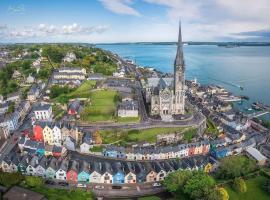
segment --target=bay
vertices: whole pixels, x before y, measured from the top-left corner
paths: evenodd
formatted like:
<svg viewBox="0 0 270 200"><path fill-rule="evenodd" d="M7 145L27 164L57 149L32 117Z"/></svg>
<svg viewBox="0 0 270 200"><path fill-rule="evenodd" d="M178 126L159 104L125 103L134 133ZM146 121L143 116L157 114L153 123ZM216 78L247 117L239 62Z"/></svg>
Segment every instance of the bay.
<svg viewBox="0 0 270 200"><path fill-rule="evenodd" d="M184 47L184 54L186 69L186 79L192 79L196 78L202 84L215 84L220 85L237 95L245 95L250 98L249 103L256 101L261 101L270 105L270 47L247 46L231 48L220 47L213 45L189 45ZM96 45L96 46L116 53L124 58L131 59L141 66L153 67L163 72L173 72L173 64L176 52L176 45L161 45L144 43L142 44L108 44ZM242 91L240 86L244 88Z"/></svg>

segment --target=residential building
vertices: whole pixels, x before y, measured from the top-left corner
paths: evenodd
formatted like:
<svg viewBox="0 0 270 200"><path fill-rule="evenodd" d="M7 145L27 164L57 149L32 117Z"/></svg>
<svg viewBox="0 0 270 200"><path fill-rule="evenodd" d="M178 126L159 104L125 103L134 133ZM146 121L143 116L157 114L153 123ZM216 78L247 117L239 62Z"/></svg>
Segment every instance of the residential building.
<svg viewBox="0 0 270 200"><path fill-rule="evenodd" d="M79 164L77 161L73 160L71 161L70 161L68 170L67 175L67 181L73 182L77 182L78 180Z"/></svg>
<svg viewBox="0 0 270 200"><path fill-rule="evenodd" d="M124 101L120 103L119 102L118 109L118 116L121 117L138 117L138 102L134 100L132 101Z"/></svg>
<svg viewBox="0 0 270 200"><path fill-rule="evenodd" d="M59 168L56 172L56 179L61 180L66 180L67 178L68 164L69 164L68 160L64 160L66 159L62 160L62 161Z"/></svg>
<svg viewBox="0 0 270 200"><path fill-rule="evenodd" d="M78 175L78 182L89 182L90 172L90 166L88 162L84 161L82 161L82 164L81 162L80 167Z"/></svg>
<svg viewBox="0 0 270 200"><path fill-rule="evenodd" d="M52 120L53 116L52 110L52 106L49 104L42 104L44 105L39 105L33 108L33 110L35 117L36 120Z"/></svg>
<svg viewBox="0 0 270 200"><path fill-rule="evenodd" d="M80 152L83 153L89 153L89 149L93 147L93 143L91 134L89 133L85 133L81 144L80 147Z"/></svg>

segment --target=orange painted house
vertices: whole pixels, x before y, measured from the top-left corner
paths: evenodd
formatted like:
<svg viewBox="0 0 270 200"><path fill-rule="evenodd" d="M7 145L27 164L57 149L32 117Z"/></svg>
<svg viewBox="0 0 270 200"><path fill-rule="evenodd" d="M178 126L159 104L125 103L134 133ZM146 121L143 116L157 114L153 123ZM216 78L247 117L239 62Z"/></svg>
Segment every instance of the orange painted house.
<svg viewBox="0 0 270 200"><path fill-rule="evenodd" d="M45 141L43 139L43 130L41 126L39 125L35 125L33 128L34 140L41 142Z"/></svg>

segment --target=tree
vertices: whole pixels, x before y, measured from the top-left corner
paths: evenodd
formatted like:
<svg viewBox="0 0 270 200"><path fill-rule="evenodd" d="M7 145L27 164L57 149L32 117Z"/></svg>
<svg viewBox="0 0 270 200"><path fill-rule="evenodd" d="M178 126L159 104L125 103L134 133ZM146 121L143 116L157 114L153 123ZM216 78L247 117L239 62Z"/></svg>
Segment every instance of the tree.
<svg viewBox="0 0 270 200"><path fill-rule="evenodd" d="M195 172L193 176L189 179L187 181L185 185L184 186L184 193L188 195L192 199L203 199L209 197L209 196L212 192L215 186L215 180L210 176L203 172L198 171L200 172Z"/></svg>
<svg viewBox="0 0 270 200"><path fill-rule="evenodd" d="M0 184L5 186L8 187L19 184L23 179L23 176L19 173L11 173L1 172L0 175Z"/></svg>
<svg viewBox="0 0 270 200"><path fill-rule="evenodd" d="M59 47L55 45L44 46L42 53L42 56L47 57L49 57L50 58L52 62L58 63L62 63L61 62L64 56L64 54L63 50Z"/></svg>
<svg viewBox="0 0 270 200"><path fill-rule="evenodd" d="M235 178L234 183L233 181L233 186L234 190L241 193L245 193L247 191L247 187L245 182L244 179L240 178Z"/></svg>
<svg viewBox="0 0 270 200"><path fill-rule="evenodd" d="M221 197L221 200L229 200L229 195L226 189L224 188L218 188L218 191Z"/></svg>
<svg viewBox="0 0 270 200"><path fill-rule="evenodd" d="M192 176L192 172L189 170L183 170L179 171L176 171L171 173L167 176L163 182L163 184L168 191L172 193L176 193L181 192L187 180Z"/></svg>
<svg viewBox="0 0 270 200"><path fill-rule="evenodd" d="M98 130L96 130L93 135L93 138L96 144L102 144L102 139L100 134Z"/></svg>
<svg viewBox="0 0 270 200"><path fill-rule="evenodd" d="M44 183L42 178L40 177L30 176L26 176L25 179L26 184L31 187L39 187L43 186Z"/></svg>
<svg viewBox="0 0 270 200"><path fill-rule="evenodd" d="M256 162L244 156L230 156L232 157L227 157L222 159L220 163L220 165L217 171L217 175L219 178L226 179L237 178L235 177L243 176L257 169Z"/></svg>

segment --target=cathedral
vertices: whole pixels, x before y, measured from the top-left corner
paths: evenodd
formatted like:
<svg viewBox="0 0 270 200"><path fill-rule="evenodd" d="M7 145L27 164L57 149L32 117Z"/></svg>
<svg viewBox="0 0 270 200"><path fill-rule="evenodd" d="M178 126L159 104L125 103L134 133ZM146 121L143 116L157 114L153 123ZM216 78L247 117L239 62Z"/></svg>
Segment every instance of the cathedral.
<svg viewBox="0 0 270 200"><path fill-rule="evenodd" d="M174 78L147 78L146 95L146 100L150 105L150 115L160 115L162 119L171 119L173 115L180 115L184 114L185 110L185 81L184 72L185 68L184 67L183 48L181 30L181 23L179 26L179 31L176 57L174 63Z"/></svg>

